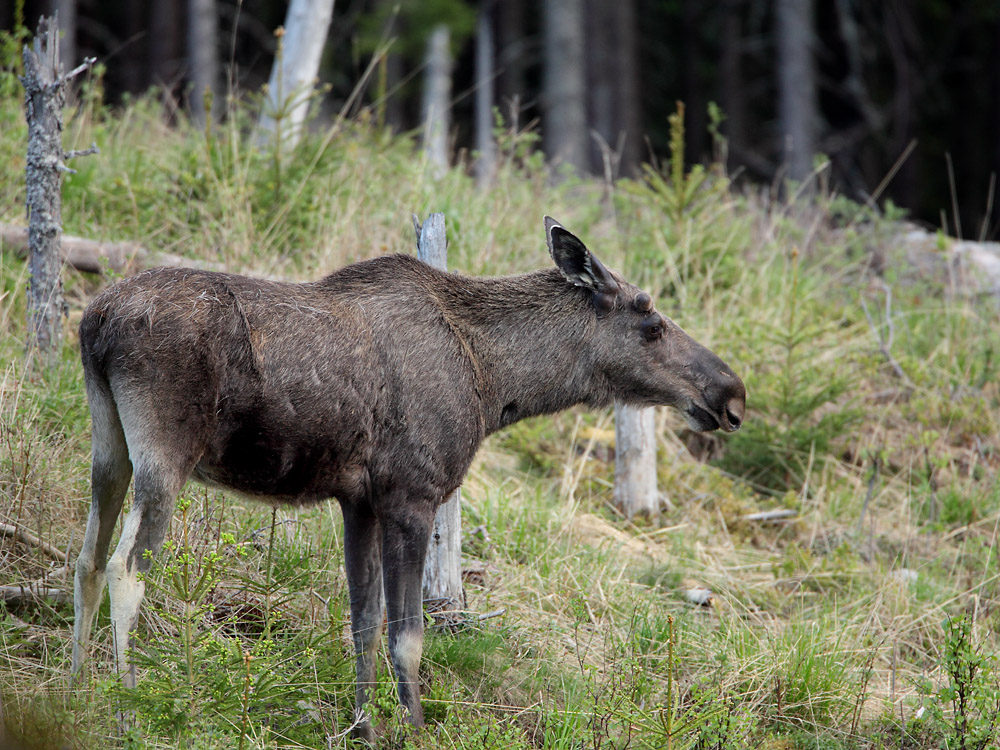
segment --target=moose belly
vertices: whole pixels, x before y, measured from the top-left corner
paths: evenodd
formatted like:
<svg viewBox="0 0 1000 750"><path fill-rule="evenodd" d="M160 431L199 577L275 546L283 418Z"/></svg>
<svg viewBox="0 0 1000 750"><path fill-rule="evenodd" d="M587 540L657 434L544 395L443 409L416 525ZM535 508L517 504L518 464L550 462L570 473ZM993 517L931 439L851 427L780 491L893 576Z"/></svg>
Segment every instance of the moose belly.
<svg viewBox="0 0 1000 750"><path fill-rule="evenodd" d="M253 425L234 432L225 442L206 454L194 468L193 477L200 482L260 498L295 504L306 504L348 494L354 485L359 485L363 467L333 443L320 440L294 440L295 436L277 435Z"/></svg>

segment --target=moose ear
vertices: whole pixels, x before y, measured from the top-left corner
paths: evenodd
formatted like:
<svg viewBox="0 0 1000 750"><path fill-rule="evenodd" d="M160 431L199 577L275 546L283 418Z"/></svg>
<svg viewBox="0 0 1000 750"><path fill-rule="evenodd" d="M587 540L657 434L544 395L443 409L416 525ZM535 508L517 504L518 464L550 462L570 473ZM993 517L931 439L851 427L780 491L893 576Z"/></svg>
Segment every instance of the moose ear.
<svg viewBox="0 0 1000 750"><path fill-rule="evenodd" d="M608 270L586 247L582 241L549 216L544 217L548 249L556 265L566 279L572 284L605 294L615 294L618 290L618 285Z"/></svg>

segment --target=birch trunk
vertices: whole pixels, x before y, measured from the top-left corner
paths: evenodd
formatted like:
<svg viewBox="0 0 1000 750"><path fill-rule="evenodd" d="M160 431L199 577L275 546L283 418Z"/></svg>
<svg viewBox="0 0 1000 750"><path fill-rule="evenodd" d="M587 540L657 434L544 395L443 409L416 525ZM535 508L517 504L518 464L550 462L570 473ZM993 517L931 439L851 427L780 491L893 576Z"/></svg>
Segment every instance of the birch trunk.
<svg viewBox="0 0 1000 750"><path fill-rule="evenodd" d="M655 517L659 512L659 499L657 489L656 457L655 412L652 408L638 408L616 402L615 411L615 423L616 437L614 495L615 503L629 519L639 516Z"/></svg>
<svg viewBox="0 0 1000 750"><path fill-rule="evenodd" d="M433 526L426 558L423 578L423 596L431 611L448 611L464 607L464 596L461 573L461 520L460 507L461 493L459 488L438 509ZM444 213L435 213L430 215L422 227L414 216L414 224L418 239L418 258L432 266L445 270L447 265L447 250Z"/></svg>
<svg viewBox="0 0 1000 750"><path fill-rule="evenodd" d="M275 143L282 149L292 149L299 142L311 99L312 88L317 77L322 54L328 34L335 0L292 0L289 6L279 51L273 64L266 100L258 125L258 145L263 146Z"/></svg>

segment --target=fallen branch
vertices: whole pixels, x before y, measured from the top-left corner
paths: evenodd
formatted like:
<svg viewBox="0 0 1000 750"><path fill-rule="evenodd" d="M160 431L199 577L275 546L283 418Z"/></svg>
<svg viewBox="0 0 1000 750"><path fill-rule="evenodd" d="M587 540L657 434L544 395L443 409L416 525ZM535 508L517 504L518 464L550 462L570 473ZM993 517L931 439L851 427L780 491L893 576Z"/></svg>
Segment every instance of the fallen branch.
<svg viewBox="0 0 1000 750"><path fill-rule="evenodd" d="M783 522L791 519L798 515L797 510L791 509L778 509L776 510L764 511L743 515L740 519L745 521L766 522Z"/></svg>
<svg viewBox="0 0 1000 750"><path fill-rule="evenodd" d="M18 526L5 523L0 523L0 536L14 538L26 545L40 549L50 557L61 562L66 563L68 559L66 553L49 543L42 540L33 534Z"/></svg>

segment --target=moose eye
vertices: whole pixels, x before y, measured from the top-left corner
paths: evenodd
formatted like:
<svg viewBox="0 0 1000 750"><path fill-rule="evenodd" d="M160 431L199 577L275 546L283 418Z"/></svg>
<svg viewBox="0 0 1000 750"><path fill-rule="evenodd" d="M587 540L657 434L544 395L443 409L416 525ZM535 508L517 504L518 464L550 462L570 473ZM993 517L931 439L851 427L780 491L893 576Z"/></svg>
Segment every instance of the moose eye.
<svg viewBox="0 0 1000 750"><path fill-rule="evenodd" d="M663 331L663 326L659 320L654 320L652 321L644 322L641 327L643 337L648 341L654 341L662 337Z"/></svg>

